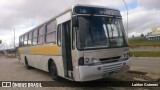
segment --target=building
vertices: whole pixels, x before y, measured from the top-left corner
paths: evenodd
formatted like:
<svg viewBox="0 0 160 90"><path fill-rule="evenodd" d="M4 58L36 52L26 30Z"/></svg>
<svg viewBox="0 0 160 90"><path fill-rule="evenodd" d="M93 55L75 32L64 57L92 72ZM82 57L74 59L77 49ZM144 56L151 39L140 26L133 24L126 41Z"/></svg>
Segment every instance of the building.
<svg viewBox="0 0 160 90"><path fill-rule="evenodd" d="M154 27L152 28L152 32L149 32L146 36L146 37L149 41L153 41L158 40L160 41L160 28Z"/></svg>

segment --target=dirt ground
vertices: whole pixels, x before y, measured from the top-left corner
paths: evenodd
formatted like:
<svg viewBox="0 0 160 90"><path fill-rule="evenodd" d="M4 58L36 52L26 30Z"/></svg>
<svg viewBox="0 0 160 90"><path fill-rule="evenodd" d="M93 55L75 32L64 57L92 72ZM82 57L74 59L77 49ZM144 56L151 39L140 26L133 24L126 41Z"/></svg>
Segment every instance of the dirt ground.
<svg viewBox="0 0 160 90"><path fill-rule="evenodd" d="M53 81L49 73L36 69L27 70L25 66L21 62L20 63L18 59L14 58L9 58L4 56L0 56L0 81ZM137 58L132 58L132 65L130 71L123 73L122 73L118 75L114 75L111 77L102 80L105 81L156 81L160 82L160 75L159 71L157 73L157 70L159 70L160 63L160 59L153 58L147 59ZM99 90L125 90L123 89L130 90L136 90L132 88L126 88L108 87L109 88L103 87L96 87L92 88L86 87L66 87L68 86L61 88L63 87L45 88L35 88L32 90L49 90L53 89L58 90L71 90L69 89L76 90L94 90L92 89ZM159 88L137 88L135 89L142 90L159 90ZM60 83L60 84L64 84L63 82L67 81L65 80L67 79L62 79ZM0 88L0 90L4 89L5 90L13 90L9 88L8 89ZM22 90L30 90L31 88L29 89L25 88L22 88ZM144 62L150 64L145 64L144 66ZM157 69L155 70L151 70L151 73L150 70L151 69ZM147 67L151 68L148 70ZM153 63L154 60L156 64ZM96 82L95 80L95 86L96 84L97 80ZM153 60L151 61L150 59L151 59ZM16 89L12 89L15 90L17 90ZM21 90L21 89L17 89L19 90ZM151 65L154 64L153 66ZM71 84L70 82L69 84ZM138 68L139 67L141 68Z"/></svg>

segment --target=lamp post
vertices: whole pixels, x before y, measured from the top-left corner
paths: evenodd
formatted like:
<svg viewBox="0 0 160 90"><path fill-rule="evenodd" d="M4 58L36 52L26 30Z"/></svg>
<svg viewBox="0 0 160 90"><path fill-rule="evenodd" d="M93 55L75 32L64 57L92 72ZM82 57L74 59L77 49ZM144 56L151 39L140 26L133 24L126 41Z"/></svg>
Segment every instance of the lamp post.
<svg viewBox="0 0 160 90"><path fill-rule="evenodd" d="M15 52L15 56L16 58L16 53L15 42L15 27L14 30L14 49L12 50L15 50L14 54Z"/></svg>
<svg viewBox="0 0 160 90"><path fill-rule="evenodd" d="M128 7L125 1L126 0L123 0L124 3L126 7L127 11L127 39L128 37Z"/></svg>
<svg viewBox="0 0 160 90"><path fill-rule="evenodd" d="M14 50L15 48L15 27L14 29Z"/></svg>

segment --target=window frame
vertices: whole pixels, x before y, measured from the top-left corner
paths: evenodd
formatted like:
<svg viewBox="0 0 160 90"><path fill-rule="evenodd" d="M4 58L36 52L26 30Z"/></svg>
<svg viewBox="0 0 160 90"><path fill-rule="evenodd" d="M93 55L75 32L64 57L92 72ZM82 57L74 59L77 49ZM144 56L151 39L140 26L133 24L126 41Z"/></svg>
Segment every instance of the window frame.
<svg viewBox="0 0 160 90"><path fill-rule="evenodd" d="M55 19L51 21L46 24L46 28L45 39L46 44L52 43L56 44L57 31L57 21ZM47 39L47 35L52 34L50 33L55 33L55 37L54 35L55 39L55 41L48 42ZM53 24L50 23L54 22L55 26L53 29L56 29L50 32L48 32L48 26Z"/></svg>
<svg viewBox="0 0 160 90"><path fill-rule="evenodd" d="M38 28L37 28L33 30L32 35L32 46L34 46L38 45ZM36 37L37 41L35 45L34 44L33 42ZM34 37L34 32L37 31L37 35L35 36Z"/></svg>
<svg viewBox="0 0 160 90"><path fill-rule="evenodd" d="M45 24L41 26L38 28L38 30L37 43L37 45L41 45L46 43L46 25ZM40 41L39 38L41 37L43 36L44 41L41 43L38 42ZM42 34L40 36L40 32L41 28L45 28L41 30L44 30Z"/></svg>
<svg viewBox="0 0 160 90"><path fill-rule="evenodd" d="M23 45L24 47L28 46L28 33L27 33L23 35L23 40L24 38ZM26 45L25 43L26 41Z"/></svg>
<svg viewBox="0 0 160 90"><path fill-rule="evenodd" d="M19 47L24 47L24 38L25 37L21 36L19 38Z"/></svg>
<svg viewBox="0 0 160 90"><path fill-rule="evenodd" d="M62 41L62 24L59 24L57 27L57 44L60 48L61 47ZM59 34L58 32L60 31L60 36ZM59 36L60 37L60 41L59 38Z"/></svg>
<svg viewBox="0 0 160 90"><path fill-rule="evenodd" d="M29 46L33 46L32 45L33 32L32 34L33 31L30 31L28 34L28 41L27 39L28 43L28 47ZM29 39L31 43L30 44L30 45L29 44ZM31 34L31 38L30 36Z"/></svg>

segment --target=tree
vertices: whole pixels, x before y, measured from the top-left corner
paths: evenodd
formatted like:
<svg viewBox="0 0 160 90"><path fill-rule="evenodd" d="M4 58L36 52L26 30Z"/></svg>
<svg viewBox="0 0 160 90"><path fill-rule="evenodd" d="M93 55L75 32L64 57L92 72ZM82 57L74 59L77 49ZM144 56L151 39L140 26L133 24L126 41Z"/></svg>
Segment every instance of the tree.
<svg viewBox="0 0 160 90"><path fill-rule="evenodd" d="M2 40L0 40L0 45L2 42Z"/></svg>
<svg viewBox="0 0 160 90"><path fill-rule="evenodd" d="M134 38L134 35L132 35L132 38Z"/></svg>
<svg viewBox="0 0 160 90"><path fill-rule="evenodd" d="M144 37L144 34L142 32L141 37Z"/></svg>

